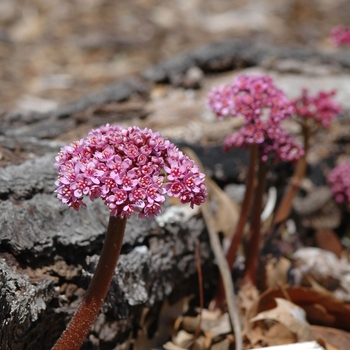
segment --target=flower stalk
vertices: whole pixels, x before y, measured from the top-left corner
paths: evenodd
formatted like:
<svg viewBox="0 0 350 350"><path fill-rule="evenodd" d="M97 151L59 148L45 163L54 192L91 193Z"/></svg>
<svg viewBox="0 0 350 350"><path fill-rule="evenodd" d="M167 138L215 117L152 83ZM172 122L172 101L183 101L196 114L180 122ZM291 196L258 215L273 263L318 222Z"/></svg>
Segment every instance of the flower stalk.
<svg viewBox="0 0 350 350"><path fill-rule="evenodd" d="M53 348L53 350L78 350L82 345L87 335L97 316L106 296L113 276L114 276L115 270L120 253L122 245L127 219L110 216L105 240L98 264L92 279L80 306L65 330Z"/></svg>
<svg viewBox="0 0 350 350"><path fill-rule="evenodd" d="M342 108L334 99L335 91L326 92L322 91L314 95L310 95L307 89L303 89L300 96L292 101L294 112L294 117L301 126L301 135L303 139L304 154L299 160L290 184L282 199L275 216L273 224L276 225L280 224L288 218L290 214L293 200L299 190L301 181L304 177L307 169L307 155L310 148L311 139L316 132L321 128L328 129L330 126L333 119L342 112Z"/></svg>
<svg viewBox="0 0 350 350"><path fill-rule="evenodd" d="M302 126L303 143L304 149L304 155L299 159L289 186L286 191L277 210L276 214L274 218L273 224L276 225L283 222L289 217L292 207L293 200L297 193L300 187L300 183L304 177L307 169L307 154L309 150L311 133L306 119Z"/></svg>
<svg viewBox="0 0 350 350"><path fill-rule="evenodd" d="M140 218L146 217L152 218L161 212L161 206L166 200L165 195L178 197L182 203L190 203L191 208L204 202L207 194L204 182L205 175L199 171L198 167L172 143L151 130L146 128L142 130L137 127L130 127L125 129L118 125L114 126L107 124L95 130L90 131L86 139L74 142L67 146L63 147L56 158L55 166L58 170L57 189L57 198L70 207L76 210L85 205L84 200L86 196L93 201L97 198L101 198L110 211L110 217L106 238L97 268L82 303L68 327L53 349L58 350L70 350L79 349L90 329L102 305L112 279L121 249L127 218L137 212Z"/></svg>
<svg viewBox="0 0 350 350"><path fill-rule="evenodd" d="M254 200L252 208L251 229L250 234L248 240L246 258L246 262L245 271L243 279L243 284L250 281L252 285L256 286L256 279L258 267L259 257L260 240L261 226L261 215L263 204L263 198L265 190L266 185L267 175L269 168L265 162L259 161L258 177L258 181L257 186L254 197Z"/></svg>
<svg viewBox="0 0 350 350"><path fill-rule="evenodd" d="M259 158L258 181L250 222L250 236L247 250L245 279L251 279L252 284L256 283L256 271L259 257L260 235L262 203L267 174L269 167L281 161L287 162L299 160L304 154L303 149L283 127L281 122L291 116L293 112L293 106L282 90L277 87L269 75L242 75L236 77L232 84L212 89L208 96L207 107L221 119L226 116L244 116L243 126L224 140L224 151L234 147L239 148L250 149L251 157L248 173L246 192L238 224L227 255L229 266L232 266L238 246L242 238L244 227L250 211L250 204L252 200L255 175L255 162ZM219 306L222 292L216 297ZM223 288L219 286L219 291Z"/></svg>

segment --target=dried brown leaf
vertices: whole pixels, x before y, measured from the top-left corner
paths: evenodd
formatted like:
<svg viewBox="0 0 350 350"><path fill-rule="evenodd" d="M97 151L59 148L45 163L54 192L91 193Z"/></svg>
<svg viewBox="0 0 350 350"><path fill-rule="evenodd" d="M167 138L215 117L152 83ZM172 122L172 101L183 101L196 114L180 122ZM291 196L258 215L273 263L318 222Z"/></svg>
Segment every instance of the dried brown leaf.
<svg viewBox="0 0 350 350"><path fill-rule="evenodd" d="M199 315L195 317L187 316L182 317L181 323L180 326L183 329L188 332L193 333L195 332L200 322L200 320Z"/></svg>
<svg viewBox="0 0 350 350"><path fill-rule="evenodd" d="M306 320L306 314L304 310L300 307L287 300L280 298L275 299L277 306L270 310L261 312L250 320L252 322L269 319L279 322L288 328L292 332L296 334L299 342L305 341L312 340L312 335L310 330L309 325Z"/></svg>
<svg viewBox="0 0 350 350"><path fill-rule="evenodd" d="M266 345L269 346L288 344L296 343L297 339L296 335L287 328L287 327L280 323L276 323L270 327L266 332L262 338Z"/></svg>
<svg viewBox="0 0 350 350"><path fill-rule="evenodd" d="M341 350L348 350L350 345L350 333L345 331L334 328L327 327L321 326L315 326L313 325L310 327L313 334L316 339L321 339L327 344L332 344L332 345L337 347Z"/></svg>
<svg viewBox="0 0 350 350"><path fill-rule="evenodd" d="M260 327L254 327L256 328L251 328L247 334L247 339L248 339L251 346L255 346L260 343L264 336L263 329Z"/></svg>
<svg viewBox="0 0 350 350"><path fill-rule="evenodd" d="M230 345L231 343L229 339L226 338L221 341L212 345L210 349L211 350L228 350L230 349Z"/></svg>
<svg viewBox="0 0 350 350"><path fill-rule="evenodd" d="M247 283L242 286L239 292L240 308L243 310L244 314L243 334L247 339L253 347L261 338L262 334L262 330L258 327L254 328L252 323L249 320L257 314L257 308L259 297L259 293L255 286L251 285Z"/></svg>
<svg viewBox="0 0 350 350"><path fill-rule="evenodd" d="M317 248L309 247L305 247L297 250L293 255L293 268L291 272L297 284L306 285L310 285L312 280L316 282L324 288L332 292L336 297L345 301L350 301L350 265L348 260L344 259L340 259L333 253L329 251Z"/></svg>
<svg viewBox="0 0 350 350"><path fill-rule="evenodd" d="M184 330L181 330L177 332L177 334L172 337L172 341L175 345L186 349L193 344L194 336Z"/></svg>
<svg viewBox="0 0 350 350"><path fill-rule="evenodd" d="M315 303L316 304L308 305L304 306L304 310L305 310L307 314L309 319L318 320L322 320L322 324L325 325L330 325L334 324L335 319L333 315L329 314L326 308L322 305Z"/></svg>
<svg viewBox="0 0 350 350"><path fill-rule="evenodd" d="M211 339L209 342L209 345L205 336L199 336L195 341L192 347L191 346L191 350L207 350L209 347L211 343Z"/></svg>
<svg viewBox="0 0 350 350"><path fill-rule="evenodd" d="M212 338L214 338L220 335L227 334L231 332L232 330L230 321L228 313L225 313L219 318L217 322L206 329L206 331L211 333ZM205 322L203 322L201 327L203 331L204 331L206 327Z"/></svg>
<svg viewBox="0 0 350 350"><path fill-rule="evenodd" d="M173 328L174 324L178 318L182 314L188 310L188 304L191 297L185 297L180 300L176 303L172 305L169 304L167 300L164 300L162 308L160 315L156 315L151 313L147 309L144 313L140 324L142 328L138 333L137 339L135 340L134 347L135 350L148 350L152 348L157 347L165 343L169 338L173 332ZM157 317L158 329L155 335L152 339L149 339L148 335L148 328L152 325L155 320L155 317Z"/></svg>
<svg viewBox="0 0 350 350"><path fill-rule="evenodd" d="M189 350L186 348L180 347L169 341L170 342L165 343L163 346L164 349L167 350Z"/></svg>
<svg viewBox="0 0 350 350"><path fill-rule="evenodd" d="M291 264L290 260L283 257L279 259L273 257L267 261L265 268L266 276L266 286L269 288L274 288L278 287L287 283L287 274Z"/></svg>
<svg viewBox="0 0 350 350"><path fill-rule="evenodd" d="M326 342L322 339L319 339L318 342L321 346L327 350L340 350L340 348L331 344L330 344Z"/></svg>
<svg viewBox="0 0 350 350"><path fill-rule="evenodd" d="M307 311L307 308L316 304L321 305L326 310L328 314L332 316L334 321L332 324L333 327L350 331L350 325L349 321L350 317L350 305L339 299L335 298L332 294L316 291L310 288L298 287L287 287L282 290L280 289L273 289L267 290L261 294L258 300L251 307L247 312L249 318L254 317L257 313L274 308L275 306L274 298L283 298L286 293L290 300L295 304L302 307ZM309 323L323 324L324 320L317 318L311 313L306 315ZM327 323L330 319L328 317Z"/></svg>

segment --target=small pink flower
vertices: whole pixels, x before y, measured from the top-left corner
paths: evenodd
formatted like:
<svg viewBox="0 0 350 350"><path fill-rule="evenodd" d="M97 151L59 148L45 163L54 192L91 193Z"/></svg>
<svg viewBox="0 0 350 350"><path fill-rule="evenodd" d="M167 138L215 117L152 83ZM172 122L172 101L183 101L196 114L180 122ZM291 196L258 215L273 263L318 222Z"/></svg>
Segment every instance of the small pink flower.
<svg viewBox="0 0 350 350"><path fill-rule="evenodd" d="M175 181L177 182L170 183L166 185L166 190L168 195L170 196L179 197L184 191L184 185L179 181Z"/></svg>
<svg viewBox="0 0 350 350"><path fill-rule="evenodd" d="M345 162L340 164L332 170L329 174L327 178L328 182L330 183L332 192L335 199L338 203L350 203L350 162Z"/></svg>
<svg viewBox="0 0 350 350"><path fill-rule="evenodd" d="M114 194L107 197L107 202L111 202L115 204L120 205L124 203L127 199L128 196L126 191L118 188L112 191Z"/></svg>
<svg viewBox="0 0 350 350"><path fill-rule="evenodd" d="M82 197L90 194L90 188L86 180L80 175L77 177L77 181L76 181L71 185L71 189L74 190L74 195L76 198L80 198Z"/></svg>
<svg viewBox="0 0 350 350"><path fill-rule="evenodd" d="M124 149L125 154L130 158L134 158L138 157L140 152L139 153L139 149L136 145L130 144L128 145L126 145Z"/></svg>
<svg viewBox="0 0 350 350"><path fill-rule="evenodd" d="M112 146L106 146L108 147L104 148L102 152L95 151L95 157L102 161L107 162L112 159L113 159L115 154L114 153L114 148L110 147Z"/></svg>
<svg viewBox="0 0 350 350"><path fill-rule="evenodd" d="M86 139L75 142L68 146L63 147L56 158L55 166L58 171L57 188L57 198L76 210L85 205L82 198L89 197L91 201L100 197L105 203L113 216L124 218L138 212L140 217L153 217L161 212L161 205L165 202L165 192L169 195L180 196L183 203L190 203L191 207L203 203L206 197L206 188L204 184L204 174L200 173L197 166L174 145L168 140L161 137L159 133L154 133L149 129L140 129L136 127L131 127L124 129L120 126L112 126L108 124L89 133ZM179 168L179 175L175 169L175 165Z"/></svg>
<svg viewBox="0 0 350 350"><path fill-rule="evenodd" d="M150 218L152 218L157 215L161 212L161 207L158 203L154 202L155 203L150 203L146 205L141 216L141 217L146 216Z"/></svg>
<svg viewBox="0 0 350 350"><path fill-rule="evenodd" d="M163 195L163 188L159 186L155 182L148 187L146 191L146 195L148 203L161 202L162 204L165 200L165 198Z"/></svg>
<svg viewBox="0 0 350 350"><path fill-rule="evenodd" d="M137 185L138 181L137 179L133 179L129 176L125 174L123 174L119 177L118 175L116 178L116 182L123 190L130 191Z"/></svg>
<svg viewBox="0 0 350 350"><path fill-rule="evenodd" d="M131 201L142 201L146 199L146 194L147 196L146 190L143 188L138 187L138 188L133 189L133 190L129 195L129 197Z"/></svg>
<svg viewBox="0 0 350 350"><path fill-rule="evenodd" d="M210 92L208 96L207 103L207 107L212 111L221 119L227 116L234 115L235 111L235 107L234 96L232 88L228 85L225 85L218 88L213 88Z"/></svg>
<svg viewBox="0 0 350 350"><path fill-rule="evenodd" d="M331 30L330 37L333 42L335 46L349 45L350 43L350 27L336 26Z"/></svg>
<svg viewBox="0 0 350 350"><path fill-rule="evenodd" d="M301 158L305 153L303 147L296 142L293 136L280 126L274 125L270 125L266 131L266 141L261 146L259 150L263 161L267 161L271 157L275 163L280 161L287 162L292 162L297 160Z"/></svg>
<svg viewBox="0 0 350 350"><path fill-rule="evenodd" d="M321 125L325 128L329 128L332 120L343 111L338 103L334 99L335 91L326 92L322 91L314 95L310 95L307 89L303 89L301 96L293 100L292 103L294 108L294 112L298 117L302 118L313 119L317 123Z"/></svg>
<svg viewBox="0 0 350 350"><path fill-rule="evenodd" d="M167 176L169 180L174 180L182 178L185 172L186 172L186 168L184 166L180 166L177 161L171 161L170 163L170 167L165 166L164 168L167 173Z"/></svg>

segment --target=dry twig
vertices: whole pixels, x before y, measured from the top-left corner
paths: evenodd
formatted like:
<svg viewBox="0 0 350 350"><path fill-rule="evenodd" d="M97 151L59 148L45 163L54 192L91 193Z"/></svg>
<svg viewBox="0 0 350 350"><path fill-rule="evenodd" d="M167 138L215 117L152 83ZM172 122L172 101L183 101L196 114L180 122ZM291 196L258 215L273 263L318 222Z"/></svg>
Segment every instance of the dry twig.
<svg viewBox="0 0 350 350"><path fill-rule="evenodd" d="M231 272L218 237L216 227L215 220L209 205L209 199L201 205L202 216L203 215L209 235L211 246L213 250L215 258L217 262L223 283L226 296L228 311L230 318L235 337L235 346L236 350L243 350L241 326L237 306L235 300L235 295L234 288L231 276ZM183 151L192 158L203 171L203 168L198 158L192 150L188 149ZM208 188L211 186L212 179L206 178L206 184Z"/></svg>
<svg viewBox="0 0 350 350"><path fill-rule="evenodd" d="M236 350L242 350L242 337L241 326L238 313L237 306L235 301L235 297L234 288L231 276L231 272L224 254L216 231L214 218L209 207L208 201L203 203L201 207L202 213L206 224L210 239L211 244L219 269L222 279L225 291L228 310L234 332L235 338L235 344Z"/></svg>

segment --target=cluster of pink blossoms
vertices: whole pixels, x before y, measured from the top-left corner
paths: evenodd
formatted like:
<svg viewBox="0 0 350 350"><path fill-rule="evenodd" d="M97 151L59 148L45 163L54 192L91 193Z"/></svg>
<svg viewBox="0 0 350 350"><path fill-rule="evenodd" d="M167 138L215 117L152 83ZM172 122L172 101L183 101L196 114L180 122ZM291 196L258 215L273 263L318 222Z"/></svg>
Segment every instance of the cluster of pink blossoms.
<svg viewBox="0 0 350 350"><path fill-rule="evenodd" d="M83 198L87 195L92 201L96 198L102 198L113 216L122 218L129 217L133 212L138 212L140 217L153 217L161 212L161 206L165 201L165 195L179 197L182 203L190 203L191 207L202 204L206 197L205 175L200 172L198 167L172 143L149 129L142 130L137 127L124 128L107 124L95 130L90 131L86 139L74 142L68 146L63 147L56 158L55 166L59 174L56 183L58 187L56 191L58 199L76 210L85 205Z"/></svg>
<svg viewBox="0 0 350 350"><path fill-rule="evenodd" d="M281 121L290 117L293 112L293 106L281 89L276 87L271 77L267 75L241 75L236 77L232 84L212 89L208 96L207 107L212 111L220 118L227 116L237 117L238 116L244 116L244 124L239 131L227 137L224 143L224 149L227 150L233 147L246 147L254 144L258 144L260 157L265 162L271 158L275 161L293 161L298 159L303 156L304 152L301 146L295 142L294 138L280 125Z"/></svg>
<svg viewBox="0 0 350 350"><path fill-rule="evenodd" d="M327 179L331 186L331 189L335 199L339 203L350 203L350 162L346 162L339 165L332 170L329 175Z"/></svg>
<svg viewBox="0 0 350 350"><path fill-rule="evenodd" d="M290 117L293 110L289 101L281 89L275 86L271 77L267 75L243 75L245 74L236 77L232 84L222 86L218 88L213 88L208 95L207 103L207 107L212 111L220 118L228 116L236 117L237 116L244 116L247 123L255 123L262 120L268 110L268 119L274 123L278 123L282 120Z"/></svg>
<svg viewBox="0 0 350 350"><path fill-rule="evenodd" d="M285 162L291 162L298 159L304 155L304 151L300 145L296 143L293 136L290 134L278 124L271 124L266 126L260 130L259 129L255 130L249 126L243 126L239 131L228 136L224 141L224 150L227 151L233 147L237 147L246 148L254 143L259 145L259 154L262 161L267 162L272 157L274 162L284 161ZM251 135L252 131L255 135Z"/></svg>
<svg viewBox="0 0 350 350"><path fill-rule="evenodd" d="M317 94L313 95L310 95L307 89L303 89L301 96L293 100L292 101L295 113L298 117L312 119L317 123L321 125L325 128L329 128L331 122L336 116L342 112L342 108L340 106L333 98L337 92L333 91L327 92L321 91Z"/></svg>
<svg viewBox="0 0 350 350"><path fill-rule="evenodd" d="M332 42L333 40L334 45L338 46L345 45L349 45L350 43L350 27L336 26L331 31L330 35Z"/></svg>

